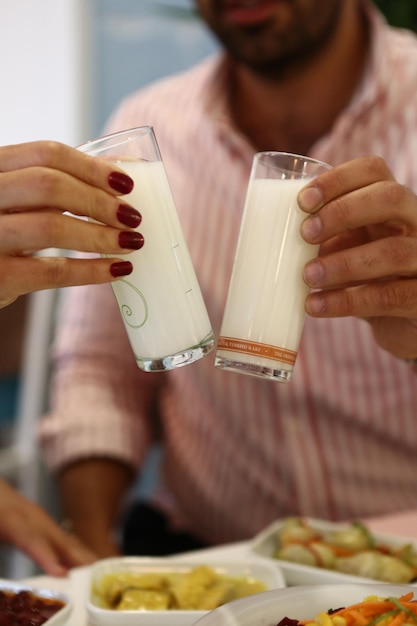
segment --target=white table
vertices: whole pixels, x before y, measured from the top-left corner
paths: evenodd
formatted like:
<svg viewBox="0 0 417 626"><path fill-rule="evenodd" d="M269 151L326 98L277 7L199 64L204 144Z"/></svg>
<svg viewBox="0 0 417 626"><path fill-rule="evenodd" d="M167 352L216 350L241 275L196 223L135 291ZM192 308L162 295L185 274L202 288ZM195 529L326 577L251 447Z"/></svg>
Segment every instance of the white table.
<svg viewBox="0 0 417 626"><path fill-rule="evenodd" d="M89 622L85 608L86 598L89 591L90 567L74 568L67 578L56 578L49 576L39 576L22 581L37 588L44 588L62 591L69 595L73 603L73 609L66 626L88 626ZM249 542L239 542L218 547L201 550L180 555L181 560L185 560L205 562L216 562L239 560L250 557ZM383 534L401 535L410 538L417 538L417 527L414 513L403 514L393 515L365 522L372 532Z"/></svg>

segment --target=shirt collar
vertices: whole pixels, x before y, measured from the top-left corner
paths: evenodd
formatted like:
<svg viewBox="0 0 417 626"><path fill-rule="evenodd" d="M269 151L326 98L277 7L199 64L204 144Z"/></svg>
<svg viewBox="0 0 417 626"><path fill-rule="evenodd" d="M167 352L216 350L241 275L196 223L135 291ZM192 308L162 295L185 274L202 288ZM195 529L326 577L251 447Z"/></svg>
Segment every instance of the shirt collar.
<svg viewBox="0 0 417 626"><path fill-rule="evenodd" d="M330 132L317 140L310 150L310 154L323 160L328 159L327 152L333 144L334 140L339 134L343 135L343 130L352 126L353 120L363 115L381 100L389 87L393 68L390 58L390 48L388 41L390 30L384 17L376 7L367 0L362 0L362 8L369 27L369 47L368 56L361 79L349 103L337 117Z"/></svg>
<svg viewBox="0 0 417 626"><path fill-rule="evenodd" d="M381 94L386 90L389 85L392 68L387 55L389 55L387 42L389 31L386 20L376 7L367 0L363 0L362 4L365 17L369 26L370 45L368 59L363 72L362 77L350 102L344 112L350 115L354 113L356 114L363 111L374 104Z"/></svg>

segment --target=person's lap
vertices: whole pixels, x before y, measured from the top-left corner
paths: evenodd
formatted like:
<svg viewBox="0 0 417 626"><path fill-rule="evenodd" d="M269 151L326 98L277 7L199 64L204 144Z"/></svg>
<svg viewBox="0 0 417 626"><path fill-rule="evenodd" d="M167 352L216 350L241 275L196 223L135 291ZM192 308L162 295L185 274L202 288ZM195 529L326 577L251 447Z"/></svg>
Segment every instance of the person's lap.
<svg viewBox="0 0 417 626"><path fill-rule="evenodd" d="M174 554L201 549L207 547L200 539L190 534L182 532L177 532L171 529L167 520L163 514L144 502L138 502L133 504L127 514L122 531L122 551L125 556L168 556Z"/></svg>

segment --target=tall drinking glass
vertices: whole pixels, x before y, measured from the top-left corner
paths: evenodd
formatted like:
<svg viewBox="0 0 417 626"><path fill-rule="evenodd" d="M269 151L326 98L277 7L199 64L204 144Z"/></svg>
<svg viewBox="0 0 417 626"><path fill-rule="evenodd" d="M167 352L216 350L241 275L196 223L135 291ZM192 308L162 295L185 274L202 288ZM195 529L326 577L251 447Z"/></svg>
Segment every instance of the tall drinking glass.
<svg viewBox="0 0 417 626"><path fill-rule="evenodd" d="M123 200L129 203L143 214L140 230L145 240L144 248L128 255L116 255L133 263L133 271L131 275L113 283L112 286L138 366L145 371L163 371L189 364L209 353L214 346L214 338L210 322L188 250L156 139L152 127L141 127L120 132L88 142L78 148L83 152L109 160L126 172L135 181L132 192L123 196Z"/></svg>
<svg viewBox="0 0 417 626"><path fill-rule="evenodd" d="M302 278L304 264L318 254L318 247L305 242L300 233L300 226L306 215L299 207L296 200L299 190L313 178L330 168L328 164L303 156L279 152L262 152L255 155L251 172L232 274L215 359L216 367L283 382L291 380L304 320L305 300L309 290Z"/></svg>

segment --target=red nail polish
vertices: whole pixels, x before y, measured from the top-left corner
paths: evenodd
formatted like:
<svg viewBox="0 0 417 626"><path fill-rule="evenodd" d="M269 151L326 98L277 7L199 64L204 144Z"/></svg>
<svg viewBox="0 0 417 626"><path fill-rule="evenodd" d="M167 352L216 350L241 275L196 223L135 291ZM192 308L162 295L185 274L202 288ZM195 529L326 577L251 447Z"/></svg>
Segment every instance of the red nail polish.
<svg viewBox="0 0 417 626"><path fill-rule="evenodd" d="M113 277L119 277L129 275L133 270L133 266L131 262L127 261L114 262L110 267L110 272Z"/></svg>
<svg viewBox="0 0 417 626"><path fill-rule="evenodd" d="M118 192L122 194L126 194L133 190L134 182L127 174L122 173L124 172L113 171L108 178L108 182L111 188Z"/></svg>
<svg viewBox="0 0 417 626"><path fill-rule="evenodd" d="M142 234L134 231L122 231L119 235L119 239L118 237L120 247L128 249L138 250L143 247L144 243L144 238Z"/></svg>
<svg viewBox="0 0 417 626"><path fill-rule="evenodd" d="M137 227L141 222L142 218L141 214L137 210L130 206L125 204L120 204L117 210L117 217L120 222L126 226L133 228Z"/></svg>

